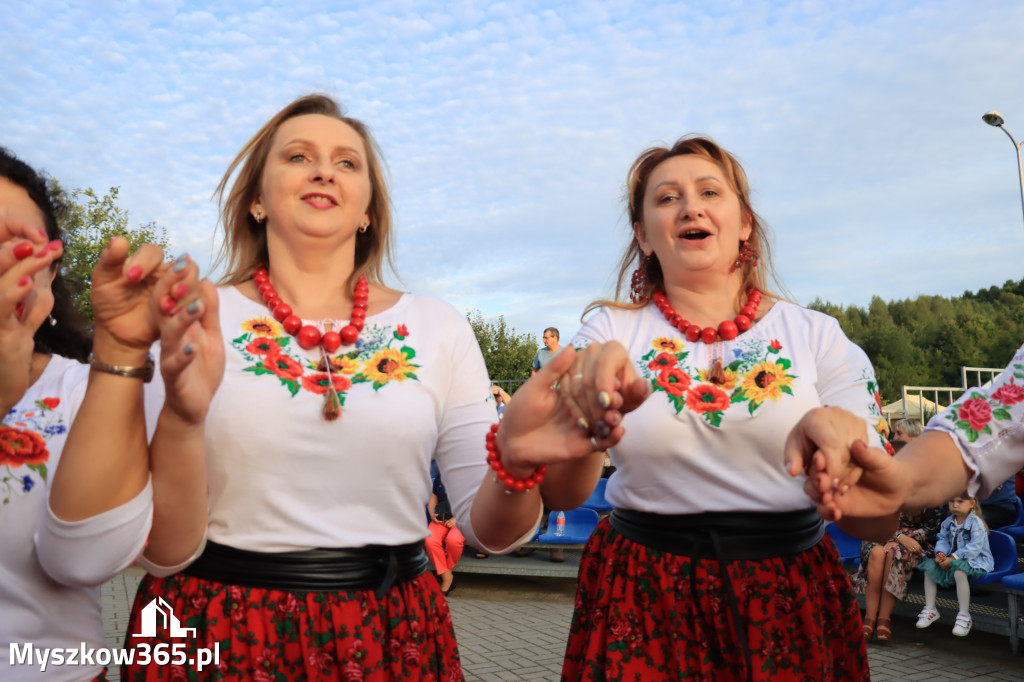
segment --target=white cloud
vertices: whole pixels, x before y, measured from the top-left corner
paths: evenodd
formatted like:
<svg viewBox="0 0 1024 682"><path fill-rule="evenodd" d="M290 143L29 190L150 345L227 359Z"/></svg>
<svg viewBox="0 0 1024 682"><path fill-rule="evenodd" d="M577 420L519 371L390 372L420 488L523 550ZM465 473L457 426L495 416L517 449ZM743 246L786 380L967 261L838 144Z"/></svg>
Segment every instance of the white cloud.
<svg viewBox="0 0 1024 682"><path fill-rule="evenodd" d="M221 174L246 139L285 102L311 89L333 93L378 134L392 173L399 230L399 266L405 286L441 295L459 306L505 315L516 328L533 334L553 322L567 333L588 301L608 293L626 234L619 194L628 164L643 147L692 131L707 132L738 154L751 174L757 208L775 230L779 271L797 298L865 304L873 294L899 299L921 293L951 294L1022 277L1015 254L1024 239L1012 152L1003 135L979 121L985 109L1000 108L1017 134L1024 135L1024 95L1015 84L1024 62L1019 32L1024 10L1018 3L873 2L840 9L826 2L734 2L709 5L676 2L459 2L452 8L411 0L301 11L292 3L133 3L60 3L44 11L22 1L9 3L0 33L2 143L72 186L120 187L122 202L138 222L154 220L170 229L176 247L207 261L217 213L209 198Z"/></svg>

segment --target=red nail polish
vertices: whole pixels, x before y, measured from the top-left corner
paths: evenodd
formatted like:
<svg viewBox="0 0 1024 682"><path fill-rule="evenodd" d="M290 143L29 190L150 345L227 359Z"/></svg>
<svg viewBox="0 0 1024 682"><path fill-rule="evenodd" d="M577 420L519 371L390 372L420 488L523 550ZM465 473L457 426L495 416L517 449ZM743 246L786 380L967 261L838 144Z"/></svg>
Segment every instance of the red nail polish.
<svg viewBox="0 0 1024 682"><path fill-rule="evenodd" d="M49 253L48 249L44 248L35 254L35 258L40 259L47 257Z"/></svg>
<svg viewBox="0 0 1024 682"><path fill-rule="evenodd" d="M44 239L48 239L48 235L45 231L45 230L40 229L39 231L38 229L38 234Z"/></svg>
<svg viewBox="0 0 1024 682"><path fill-rule="evenodd" d="M18 286L21 287L28 285L31 281L31 277L29 276L25 276L18 281Z"/></svg>
<svg viewBox="0 0 1024 682"><path fill-rule="evenodd" d="M176 300L180 300L188 291L188 285L181 283L175 287L172 295Z"/></svg>
<svg viewBox="0 0 1024 682"><path fill-rule="evenodd" d="M165 313L170 311L175 307L175 302L172 298L168 297L164 297L161 301L161 308Z"/></svg>
<svg viewBox="0 0 1024 682"><path fill-rule="evenodd" d="M29 242L25 241L18 244L13 248L13 253L17 260L22 260L33 254L34 249L33 245Z"/></svg>
<svg viewBox="0 0 1024 682"><path fill-rule="evenodd" d="M128 272L128 277L129 281L136 282L141 278L142 272L142 268L136 265L131 267Z"/></svg>
<svg viewBox="0 0 1024 682"><path fill-rule="evenodd" d="M60 239L50 241L47 245L47 248L51 251L57 251L61 249L63 245Z"/></svg>
<svg viewBox="0 0 1024 682"><path fill-rule="evenodd" d="M19 320L22 318L24 312L25 306L24 302L20 302L16 304L16 315Z"/></svg>

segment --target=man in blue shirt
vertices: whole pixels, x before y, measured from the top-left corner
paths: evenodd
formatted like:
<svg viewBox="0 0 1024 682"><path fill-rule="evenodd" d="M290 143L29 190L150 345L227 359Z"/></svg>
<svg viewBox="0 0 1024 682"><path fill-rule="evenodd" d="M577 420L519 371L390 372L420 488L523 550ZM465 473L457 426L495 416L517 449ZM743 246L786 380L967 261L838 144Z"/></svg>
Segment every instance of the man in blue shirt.
<svg viewBox="0 0 1024 682"><path fill-rule="evenodd" d="M561 348L559 344L559 331L553 327L547 327L543 333L543 338L544 348L539 349L533 361L531 376L535 374L551 360L551 359Z"/></svg>

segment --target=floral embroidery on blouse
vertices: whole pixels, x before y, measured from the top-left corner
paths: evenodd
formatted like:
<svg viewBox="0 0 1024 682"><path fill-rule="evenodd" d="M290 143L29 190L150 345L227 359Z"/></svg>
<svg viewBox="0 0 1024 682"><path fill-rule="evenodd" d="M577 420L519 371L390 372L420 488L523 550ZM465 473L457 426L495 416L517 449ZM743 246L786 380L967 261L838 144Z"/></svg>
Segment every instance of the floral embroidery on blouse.
<svg viewBox="0 0 1024 682"><path fill-rule="evenodd" d="M654 392L663 392L678 414L686 409L699 414L712 426L720 428L725 412L734 404L747 403L747 411L751 416L766 402L776 402L786 395L793 395L792 385L797 376L790 373L791 361L781 355L782 345L777 339L744 341L732 350L733 361L723 361L724 382L719 384L710 382L710 368L698 369L694 375L684 369L684 361L689 355L685 342L679 339L663 336L652 340L652 349L637 362L642 376L651 381Z"/></svg>
<svg viewBox="0 0 1024 682"><path fill-rule="evenodd" d="M51 457L45 440L51 437L65 433L67 428L63 421L63 414L53 412L60 403L59 397L47 397L35 402L34 406L19 412L16 408L9 411L4 425L0 427L0 466L2 470L0 481L4 489L3 504L7 505L13 494L28 494L36 485L37 481L33 474L46 484L48 478L47 463ZM27 469L29 473L13 471L23 466Z"/></svg>
<svg viewBox="0 0 1024 682"><path fill-rule="evenodd" d="M274 375L293 397L302 391L324 396L332 384L343 407L348 392L355 384L371 383L375 391L392 382L418 381L416 371L420 366L412 362L416 355L415 350L403 342L411 334L404 323L394 327L368 324L362 331L352 351L330 358L331 371L327 372L319 359L311 360L298 354L292 338L276 320L265 316L245 320L241 326L243 333L232 341L232 345L250 365L243 370L258 375Z"/></svg>
<svg viewBox="0 0 1024 682"><path fill-rule="evenodd" d="M890 432L889 426L882 413L882 406L880 393L873 373L866 368L858 381L864 384L871 399L869 405L869 413L875 420L873 427L879 439L880 445L891 455L895 455L895 450L888 439Z"/></svg>
<svg viewBox="0 0 1024 682"><path fill-rule="evenodd" d="M993 422L998 428L998 422L1012 422L1017 421L1010 412L1014 405L1024 402L1024 387L1015 383L1015 379L1024 379L1024 364L1015 363L1011 365L1013 371L1007 383L1002 384L988 396L978 390L968 391L946 411L945 418L953 423L954 428L962 431L969 442L974 443L982 434L991 435Z"/></svg>

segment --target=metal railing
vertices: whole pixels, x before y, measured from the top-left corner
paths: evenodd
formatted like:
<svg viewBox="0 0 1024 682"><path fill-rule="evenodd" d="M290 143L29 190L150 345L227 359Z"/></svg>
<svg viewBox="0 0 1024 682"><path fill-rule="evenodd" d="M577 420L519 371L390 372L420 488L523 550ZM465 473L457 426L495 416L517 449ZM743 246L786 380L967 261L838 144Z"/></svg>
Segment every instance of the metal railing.
<svg viewBox="0 0 1024 682"><path fill-rule="evenodd" d="M962 386L956 387L911 386L906 385L902 386L902 396L903 410L891 413L890 420L897 415L902 415L902 418L915 418L923 424L935 414L943 410L953 403L968 389L975 386L987 386L1004 368L963 367L961 369ZM969 378L974 380L969 383Z"/></svg>

